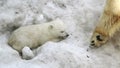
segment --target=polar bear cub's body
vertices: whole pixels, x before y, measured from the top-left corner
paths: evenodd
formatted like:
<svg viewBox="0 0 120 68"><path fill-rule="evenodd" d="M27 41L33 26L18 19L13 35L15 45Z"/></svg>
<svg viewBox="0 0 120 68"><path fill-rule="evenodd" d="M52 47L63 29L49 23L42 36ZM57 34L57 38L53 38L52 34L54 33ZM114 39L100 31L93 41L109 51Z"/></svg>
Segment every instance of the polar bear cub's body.
<svg viewBox="0 0 120 68"><path fill-rule="evenodd" d="M19 52L21 52L24 47L27 46L31 48L32 49L37 47L43 44L48 41L59 41L66 38L68 35L65 30L66 29L65 24L59 19L57 19L51 22L45 23L44 23L36 25L32 25L21 27L14 31L8 40L8 44L12 47Z"/></svg>

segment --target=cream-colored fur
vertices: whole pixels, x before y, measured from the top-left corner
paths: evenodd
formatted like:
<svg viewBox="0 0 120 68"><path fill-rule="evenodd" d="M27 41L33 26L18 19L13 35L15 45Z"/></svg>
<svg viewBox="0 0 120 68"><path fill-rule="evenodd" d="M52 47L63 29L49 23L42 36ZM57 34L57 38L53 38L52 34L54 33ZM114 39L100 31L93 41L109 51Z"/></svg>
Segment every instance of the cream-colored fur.
<svg viewBox="0 0 120 68"><path fill-rule="evenodd" d="M120 0L107 0L106 3L103 13L100 18L99 22L96 27L93 33L91 40L91 45L94 46L98 47L106 43L109 39L113 37L116 32L120 30ZM98 39L95 37L97 36L99 35L101 37ZM101 40L102 41L99 40L100 38Z"/></svg>
<svg viewBox="0 0 120 68"><path fill-rule="evenodd" d="M68 35L65 30L66 28L64 23L59 19L53 21L52 22L44 23L36 25L33 25L21 27L14 31L10 37L8 41L8 44L13 47L13 48L19 52L21 52L24 47L26 46L31 48L32 49L37 47L43 44L48 41L59 41L66 38Z"/></svg>

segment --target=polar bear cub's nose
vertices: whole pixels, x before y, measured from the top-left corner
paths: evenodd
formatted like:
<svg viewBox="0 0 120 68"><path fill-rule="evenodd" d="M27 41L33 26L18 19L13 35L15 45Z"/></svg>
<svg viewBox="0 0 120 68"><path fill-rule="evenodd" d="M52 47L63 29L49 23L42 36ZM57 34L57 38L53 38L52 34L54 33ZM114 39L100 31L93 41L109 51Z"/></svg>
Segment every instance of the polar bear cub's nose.
<svg viewBox="0 0 120 68"><path fill-rule="evenodd" d="M65 36L68 37L70 35L68 34Z"/></svg>

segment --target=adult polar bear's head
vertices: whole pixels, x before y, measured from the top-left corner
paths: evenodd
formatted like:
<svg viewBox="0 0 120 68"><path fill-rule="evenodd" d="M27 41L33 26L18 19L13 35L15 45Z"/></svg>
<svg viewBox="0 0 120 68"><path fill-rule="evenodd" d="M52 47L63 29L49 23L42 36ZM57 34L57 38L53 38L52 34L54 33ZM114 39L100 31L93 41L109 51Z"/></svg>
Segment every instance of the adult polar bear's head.
<svg viewBox="0 0 120 68"><path fill-rule="evenodd" d="M57 20L50 22L50 25L48 27L50 34L51 34L55 37L59 39L64 39L70 35L66 32L66 27L64 23L59 19L55 19Z"/></svg>

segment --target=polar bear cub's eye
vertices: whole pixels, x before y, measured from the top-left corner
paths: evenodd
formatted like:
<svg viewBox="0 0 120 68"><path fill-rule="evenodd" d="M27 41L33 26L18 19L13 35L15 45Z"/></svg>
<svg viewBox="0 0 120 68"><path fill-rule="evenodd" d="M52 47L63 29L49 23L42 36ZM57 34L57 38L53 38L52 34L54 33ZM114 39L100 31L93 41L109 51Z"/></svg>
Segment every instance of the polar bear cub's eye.
<svg viewBox="0 0 120 68"><path fill-rule="evenodd" d="M61 33L64 33L64 31L61 31Z"/></svg>

